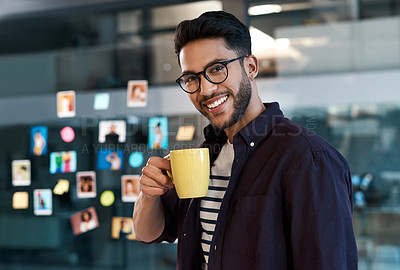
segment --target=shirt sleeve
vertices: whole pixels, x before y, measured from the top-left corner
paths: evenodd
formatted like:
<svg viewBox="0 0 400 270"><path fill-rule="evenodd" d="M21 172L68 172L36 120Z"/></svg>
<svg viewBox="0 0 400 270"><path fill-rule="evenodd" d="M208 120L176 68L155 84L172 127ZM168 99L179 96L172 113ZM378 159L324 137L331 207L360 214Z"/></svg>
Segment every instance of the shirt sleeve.
<svg viewBox="0 0 400 270"><path fill-rule="evenodd" d="M303 155L293 167L287 173L283 185L285 197L286 217L288 224L288 232L290 236L290 243L292 259L294 269L302 270L345 269L357 269L357 251L353 229L352 219L353 199L350 171L346 162L343 157L329 150L321 150L316 152L309 152Z"/></svg>

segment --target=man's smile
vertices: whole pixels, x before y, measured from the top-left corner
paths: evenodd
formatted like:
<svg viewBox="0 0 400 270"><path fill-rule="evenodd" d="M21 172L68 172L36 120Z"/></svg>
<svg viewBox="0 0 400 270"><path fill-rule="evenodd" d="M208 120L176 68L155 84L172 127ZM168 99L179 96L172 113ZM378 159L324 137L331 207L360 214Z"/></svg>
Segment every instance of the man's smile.
<svg viewBox="0 0 400 270"><path fill-rule="evenodd" d="M208 99L202 102L200 102L201 106L208 112L212 114L217 114L221 112L225 106L227 101L229 98L229 94L227 93L223 93Z"/></svg>
<svg viewBox="0 0 400 270"><path fill-rule="evenodd" d="M217 107L224 103L228 98L228 95L225 95L221 97L216 97L206 101L207 102L203 102L203 105L210 109L216 108Z"/></svg>

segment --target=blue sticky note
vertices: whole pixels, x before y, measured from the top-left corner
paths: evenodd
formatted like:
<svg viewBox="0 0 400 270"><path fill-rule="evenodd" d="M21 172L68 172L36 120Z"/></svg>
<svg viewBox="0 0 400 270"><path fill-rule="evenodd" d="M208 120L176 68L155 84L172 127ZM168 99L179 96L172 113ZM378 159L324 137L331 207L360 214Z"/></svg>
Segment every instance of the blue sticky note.
<svg viewBox="0 0 400 270"><path fill-rule="evenodd" d="M144 159L143 154L144 153L138 152L134 152L130 155L129 159L129 163L133 168L137 168L142 165Z"/></svg>
<svg viewBox="0 0 400 270"><path fill-rule="evenodd" d="M108 93L96 93L94 99L94 110L107 110L109 107L110 98L110 94Z"/></svg>

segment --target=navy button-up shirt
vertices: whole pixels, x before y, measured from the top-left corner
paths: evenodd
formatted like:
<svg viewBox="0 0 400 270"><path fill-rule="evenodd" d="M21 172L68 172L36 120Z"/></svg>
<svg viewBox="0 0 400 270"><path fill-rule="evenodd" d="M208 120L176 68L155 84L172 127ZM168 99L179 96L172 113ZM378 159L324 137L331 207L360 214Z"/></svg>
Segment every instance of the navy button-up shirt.
<svg viewBox="0 0 400 270"><path fill-rule="evenodd" d="M314 270L325 269L357 269L357 251L352 223L353 196L349 166L341 154L322 138L301 126L285 118L279 108L278 103L265 104L266 110L235 135L233 139L234 157L230 182L221 206L210 251L208 269L212 270L228 269L271 269L275 270L286 269ZM200 244L201 228L199 217L200 199L178 199L174 188L161 197L165 210L166 226L164 232L155 242L167 241L172 242L178 238L178 254L177 269L191 270L200 269L204 259ZM205 130L206 141L202 145L210 148L211 161L215 160L226 139L225 132L216 133L209 125Z"/></svg>

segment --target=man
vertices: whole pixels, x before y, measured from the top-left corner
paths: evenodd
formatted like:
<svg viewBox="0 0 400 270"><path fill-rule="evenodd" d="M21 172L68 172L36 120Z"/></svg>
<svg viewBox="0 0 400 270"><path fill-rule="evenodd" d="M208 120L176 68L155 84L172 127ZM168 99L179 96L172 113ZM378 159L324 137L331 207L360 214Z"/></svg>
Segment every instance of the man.
<svg viewBox="0 0 400 270"><path fill-rule="evenodd" d="M209 191L206 198L179 200L170 179L164 171L170 170L169 159L152 157L143 169L140 181L142 189L133 214L135 230L138 239L148 243L166 241L173 242L178 237L178 269L305 269L357 269L357 252L352 224L352 209L353 203L350 173L347 162L333 147L320 137L284 117L277 103L263 104L258 94L257 87L254 80L258 73L258 61L251 53L251 44L248 28L230 14L223 12L206 12L197 19L182 22L176 30L175 47L182 74L177 80L196 108L209 119L211 125L205 128L205 140L203 147L209 147L212 162Z"/></svg>

